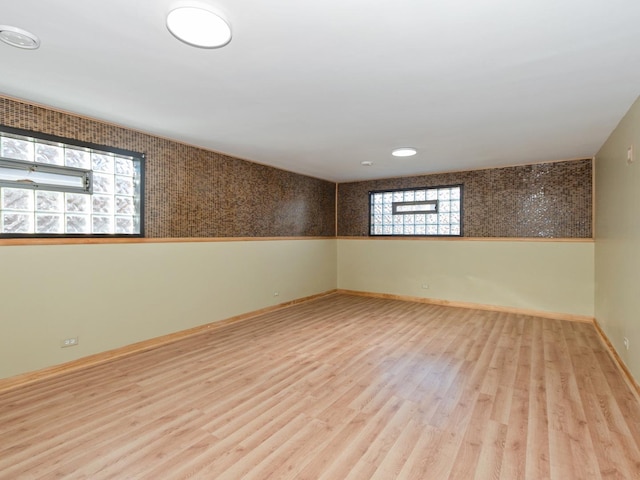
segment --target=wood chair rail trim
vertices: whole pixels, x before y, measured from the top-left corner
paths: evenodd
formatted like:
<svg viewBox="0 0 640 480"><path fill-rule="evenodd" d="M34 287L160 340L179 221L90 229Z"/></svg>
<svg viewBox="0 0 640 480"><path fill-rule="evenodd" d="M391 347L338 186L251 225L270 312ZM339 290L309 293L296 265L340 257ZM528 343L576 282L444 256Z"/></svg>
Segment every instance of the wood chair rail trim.
<svg viewBox="0 0 640 480"><path fill-rule="evenodd" d="M192 243L248 242L265 241L308 240L361 240L374 241L378 240L391 241L425 241L484 242L523 242L546 243L594 243L594 238L532 238L510 237L403 237L385 237L381 236L365 237L327 236L281 236L279 237L164 237L160 238L140 237L111 237L105 238L97 237L75 238L0 238L0 246L74 245L115 244Z"/></svg>

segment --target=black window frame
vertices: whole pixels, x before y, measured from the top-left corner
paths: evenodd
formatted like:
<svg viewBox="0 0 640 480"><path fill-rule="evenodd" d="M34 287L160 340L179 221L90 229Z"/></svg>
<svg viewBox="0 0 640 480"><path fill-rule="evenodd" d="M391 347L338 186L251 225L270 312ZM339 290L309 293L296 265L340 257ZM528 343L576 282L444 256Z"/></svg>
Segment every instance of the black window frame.
<svg viewBox="0 0 640 480"><path fill-rule="evenodd" d="M431 186L408 187L402 188L390 189L372 190L368 192L368 237L417 237L421 238L425 237L436 238L459 238L464 236L464 183L457 183L455 184L450 184ZM373 233L373 206L372 199L374 194L404 192L410 191L433 190L444 189L447 188L460 188L460 196L459 200L460 204L460 234L403 234L377 234ZM431 202L428 200L423 201L417 201L421 203L426 203ZM438 205L436 204L436 209L434 213L438 214ZM403 212L398 214L412 214L412 212ZM402 204L412 203L410 202L398 202ZM418 212L421 214L428 214L423 212Z"/></svg>
<svg viewBox="0 0 640 480"><path fill-rule="evenodd" d="M84 238L145 238L145 168L146 154L117 147L81 141L76 139L49 134L37 131L12 127L0 124L0 132L12 135L24 136L48 142L61 143L66 145L118 155L122 156L131 157L139 164L140 171L139 186L140 193L139 198L139 233L115 233L111 234L91 233L4 233L0 232L0 240L4 239L55 238L65 239Z"/></svg>

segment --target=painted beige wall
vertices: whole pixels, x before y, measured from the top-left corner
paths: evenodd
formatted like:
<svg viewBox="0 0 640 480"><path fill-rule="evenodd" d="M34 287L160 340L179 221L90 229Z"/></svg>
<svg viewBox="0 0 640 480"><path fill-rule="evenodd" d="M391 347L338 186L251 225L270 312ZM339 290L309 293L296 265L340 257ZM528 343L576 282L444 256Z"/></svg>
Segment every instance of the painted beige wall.
<svg viewBox="0 0 640 480"><path fill-rule="evenodd" d="M437 240L369 240L341 239L338 243L338 289L344 289L446 300L593 317L594 244L590 242L573 242ZM429 289L423 289L422 284L428 284Z"/></svg>
<svg viewBox="0 0 640 480"><path fill-rule="evenodd" d="M640 381L640 190L640 98L633 105L597 154L595 163L596 221L595 266L595 311L597 320L636 379ZM627 148L633 144L636 159L631 165L627 164ZM630 349L626 351L623 341L624 336L630 340Z"/></svg>
<svg viewBox="0 0 640 480"><path fill-rule="evenodd" d="M161 243L39 246L0 246L0 378L40 369L122 346L304 297L336 289L336 240L310 239L303 240L248 241L199 243ZM60 349L62 338L79 336L79 346Z"/></svg>

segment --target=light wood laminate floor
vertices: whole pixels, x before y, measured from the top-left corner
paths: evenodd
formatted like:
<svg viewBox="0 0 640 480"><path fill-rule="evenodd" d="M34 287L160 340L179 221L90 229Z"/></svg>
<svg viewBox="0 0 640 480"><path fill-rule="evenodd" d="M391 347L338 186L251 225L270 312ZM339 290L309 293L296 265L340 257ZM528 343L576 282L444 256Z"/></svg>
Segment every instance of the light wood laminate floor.
<svg viewBox="0 0 640 480"><path fill-rule="evenodd" d="M602 345L593 325L499 313L344 295L333 295L218 328L159 348L0 394L0 479L247 479L434 479L533 479L640 479L640 405Z"/></svg>

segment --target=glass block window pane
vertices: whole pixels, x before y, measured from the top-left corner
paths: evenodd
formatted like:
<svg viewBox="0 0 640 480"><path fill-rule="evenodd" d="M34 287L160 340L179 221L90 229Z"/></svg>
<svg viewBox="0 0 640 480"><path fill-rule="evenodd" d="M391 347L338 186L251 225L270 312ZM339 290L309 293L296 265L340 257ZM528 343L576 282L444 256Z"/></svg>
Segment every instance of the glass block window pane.
<svg viewBox="0 0 640 480"><path fill-rule="evenodd" d="M11 234L33 233L33 214L29 213L9 212L3 211L1 217L1 225L0 225L2 233Z"/></svg>
<svg viewBox="0 0 640 480"><path fill-rule="evenodd" d="M48 233L59 234L64 232L64 226L63 215L59 214L36 214L36 226L35 233L40 233L44 234Z"/></svg>
<svg viewBox="0 0 640 480"><path fill-rule="evenodd" d="M116 214L123 215L133 215L135 210L135 206L133 202L133 197L116 196Z"/></svg>
<svg viewBox="0 0 640 480"><path fill-rule="evenodd" d="M370 192L370 235L443 236L462 236L462 185L440 187Z"/></svg>
<svg viewBox="0 0 640 480"><path fill-rule="evenodd" d="M113 193L113 187L114 179L113 175L108 175L95 173L93 176L93 189L95 193Z"/></svg>
<svg viewBox="0 0 640 480"><path fill-rule="evenodd" d="M93 171L97 172L114 173L114 159L113 155L108 154L96 153L91 153L92 163L92 167Z"/></svg>
<svg viewBox="0 0 640 480"><path fill-rule="evenodd" d="M8 136L3 136L0 140L0 156L10 159L28 161L34 161L34 154L33 141L27 138L21 139Z"/></svg>
<svg viewBox="0 0 640 480"><path fill-rule="evenodd" d="M90 153L87 151L69 148L65 148L65 165L70 167L86 169L92 168L91 167Z"/></svg>
<svg viewBox="0 0 640 480"><path fill-rule="evenodd" d="M1 206L3 210L14 210L33 211L33 190L27 189L20 189L3 187L1 193Z"/></svg>
<svg viewBox="0 0 640 480"><path fill-rule="evenodd" d="M138 154L125 155L122 150L98 149L94 146L70 140L0 126L0 155L6 168L29 170L29 165L22 163L26 161L43 165L37 172L48 172L52 175L82 179L79 186L61 182L55 183L35 182L27 184L10 175L2 177L0 188L0 236L38 235L42 236L75 235L141 235L143 222L142 216L143 190L143 156Z"/></svg>
<svg viewBox="0 0 640 480"><path fill-rule="evenodd" d="M43 143L36 143L35 162L45 164L64 165L64 149L60 146Z"/></svg>
<svg viewBox="0 0 640 480"><path fill-rule="evenodd" d="M135 185L132 177L116 176L115 179L115 193L119 195L124 195L133 196L135 191Z"/></svg>
<svg viewBox="0 0 640 480"><path fill-rule="evenodd" d="M102 216L94 215L92 219L93 223L93 233L103 233L107 234L113 231L113 216Z"/></svg>
<svg viewBox="0 0 640 480"><path fill-rule="evenodd" d="M82 234L90 232L89 215L66 215L66 231L69 233L80 233Z"/></svg>
<svg viewBox="0 0 640 480"><path fill-rule="evenodd" d="M95 214L113 214L113 196L105 195L92 195L92 201L93 205L92 212Z"/></svg>
<svg viewBox="0 0 640 480"><path fill-rule="evenodd" d="M115 172L117 175L128 176L130 177L135 175L134 163L131 159L127 158L119 157L115 157Z"/></svg>
<svg viewBox="0 0 640 480"><path fill-rule="evenodd" d="M132 232L134 227L134 222L133 217L129 216L124 217L116 217L116 233L126 234Z"/></svg>
<svg viewBox="0 0 640 480"><path fill-rule="evenodd" d="M35 191L36 203L35 211L46 212L60 212L64 211L64 192L42 191Z"/></svg>
<svg viewBox="0 0 640 480"><path fill-rule="evenodd" d="M91 213L91 195L86 194L65 193L66 201L66 205L65 212L72 212Z"/></svg>

